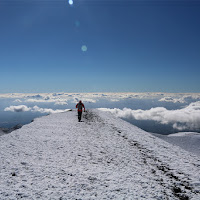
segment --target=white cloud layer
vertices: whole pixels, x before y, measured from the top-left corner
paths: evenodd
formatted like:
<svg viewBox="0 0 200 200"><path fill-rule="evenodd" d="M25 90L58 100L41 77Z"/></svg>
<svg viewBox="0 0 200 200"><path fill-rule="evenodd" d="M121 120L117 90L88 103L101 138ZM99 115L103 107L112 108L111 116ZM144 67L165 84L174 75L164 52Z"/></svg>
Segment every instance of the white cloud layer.
<svg viewBox="0 0 200 200"><path fill-rule="evenodd" d="M191 95L187 94L174 94L172 95L166 96L160 99L159 101L162 101L176 103L186 103L188 99L189 100L200 100L200 95L198 94L189 94Z"/></svg>
<svg viewBox="0 0 200 200"><path fill-rule="evenodd" d="M163 101L177 103L184 103L188 101L186 100L191 100L189 101L190 103L192 99L196 101L200 100L200 93L147 93L95 93L67 93L61 92L63 93L28 93L16 93L0 94L0 98L4 98L21 99L26 102L35 102L42 103L40 102L50 103L59 104L59 102L68 102L68 101L76 103L78 100L82 100L84 102L95 103L100 99L106 99L112 101L119 101L125 99L161 99L158 101Z"/></svg>
<svg viewBox="0 0 200 200"><path fill-rule="evenodd" d="M67 105L69 104L65 101L57 101L56 100L55 105Z"/></svg>
<svg viewBox="0 0 200 200"><path fill-rule="evenodd" d="M13 102L21 103L22 101L19 99L15 99Z"/></svg>
<svg viewBox="0 0 200 200"><path fill-rule="evenodd" d="M177 103L185 103L185 101L186 103L185 98L182 97L180 98L166 97L164 97L159 100L160 101L168 102Z"/></svg>
<svg viewBox="0 0 200 200"><path fill-rule="evenodd" d="M66 112L70 110L71 109L63 109L65 110L58 109L54 110L49 108L41 108L37 106L32 107L28 107L25 105L21 105L17 106L13 106L7 107L3 110L5 111L18 112L28 112L26 111L37 112L50 114L57 113Z"/></svg>
<svg viewBox="0 0 200 200"><path fill-rule="evenodd" d="M31 108L26 106L27 105L20 105L18 106L13 106L7 107L3 110L5 111L18 112L26 112L31 110Z"/></svg>
<svg viewBox="0 0 200 200"><path fill-rule="evenodd" d="M167 110L166 108L162 107L151 108L150 110L140 110L142 109L136 110L132 110L128 108L124 108L123 110L115 108L115 109L100 108L100 110L107 111L108 111L114 114L118 117L130 119L143 120L151 120L159 122L162 124L172 124L174 128L181 131L187 129L196 129L194 130L200 129L200 101L198 101L188 105L187 107L181 109L175 110Z"/></svg>
<svg viewBox="0 0 200 200"><path fill-rule="evenodd" d="M55 110L47 108L41 108L37 106L34 106L31 111L33 112L37 112L51 114L60 113L69 111L71 109L60 110L62 109L57 109Z"/></svg>
<svg viewBox="0 0 200 200"><path fill-rule="evenodd" d="M44 99L29 99L25 100L25 102L34 103L54 103L56 105L68 105L67 100L62 99L58 98L59 99L47 97Z"/></svg>

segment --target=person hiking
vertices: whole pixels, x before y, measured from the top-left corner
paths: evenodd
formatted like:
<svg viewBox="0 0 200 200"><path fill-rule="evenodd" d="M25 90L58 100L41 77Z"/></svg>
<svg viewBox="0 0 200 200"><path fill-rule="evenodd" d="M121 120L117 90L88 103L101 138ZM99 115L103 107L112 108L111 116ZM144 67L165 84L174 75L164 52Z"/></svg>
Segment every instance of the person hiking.
<svg viewBox="0 0 200 200"><path fill-rule="evenodd" d="M83 107L84 109L84 113L85 111L85 107L81 100L80 100L78 104L77 103L76 108L78 108L78 117L79 123L81 121L82 111Z"/></svg>

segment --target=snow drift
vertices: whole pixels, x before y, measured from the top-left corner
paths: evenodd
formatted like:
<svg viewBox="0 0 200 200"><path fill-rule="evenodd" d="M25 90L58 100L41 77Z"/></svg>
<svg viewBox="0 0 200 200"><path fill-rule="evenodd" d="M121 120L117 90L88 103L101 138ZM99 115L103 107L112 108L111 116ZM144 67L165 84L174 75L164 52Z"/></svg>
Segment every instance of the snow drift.
<svg viewBox="0 0 200 200"><path fill-rule="evenodd" d="M0 141L0 199L75 199L174 199L200 199L200 161L198 157L189 153L178 147L168 143L118 118L114 117L111 113L103 112L96 110L91 110L83 115L83 123L77 123L76 111L54 114L36 119L33 123L26 125L10 134L1 136Z"/></svg>

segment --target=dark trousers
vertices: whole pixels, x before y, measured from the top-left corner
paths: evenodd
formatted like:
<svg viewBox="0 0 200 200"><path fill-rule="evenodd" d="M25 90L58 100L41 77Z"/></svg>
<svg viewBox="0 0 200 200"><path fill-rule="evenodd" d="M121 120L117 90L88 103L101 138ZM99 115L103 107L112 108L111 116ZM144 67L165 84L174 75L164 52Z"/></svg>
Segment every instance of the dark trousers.
<svg viewBox="0 0 200 200"><path fill-rule="evenodd" d="M82 111L78 111L78 120L81 121Z"/></svg>

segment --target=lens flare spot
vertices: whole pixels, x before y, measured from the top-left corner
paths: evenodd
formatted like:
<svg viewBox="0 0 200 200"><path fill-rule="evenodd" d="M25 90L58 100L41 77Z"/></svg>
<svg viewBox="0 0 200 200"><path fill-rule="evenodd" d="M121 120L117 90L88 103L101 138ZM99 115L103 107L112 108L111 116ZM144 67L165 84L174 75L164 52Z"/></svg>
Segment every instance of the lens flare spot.
<svg viewBox="0 0 200 200"><path fill-rule="evenodd" d="M81 48L82 51L85 52L87 51L87 46L85 45L84 44Z"/></svg>
<svg viewBox="0 0 200 200"><path fill-rule="evenodd" d="M80 27L80 21L76 20L75 23L75 25L77 28Z"/></svg>
<svg viewBox="0 0 200 200"><path fill-rule="evenodd" d="M68 0L69 5L73 5L73 0Z"/></svg>

